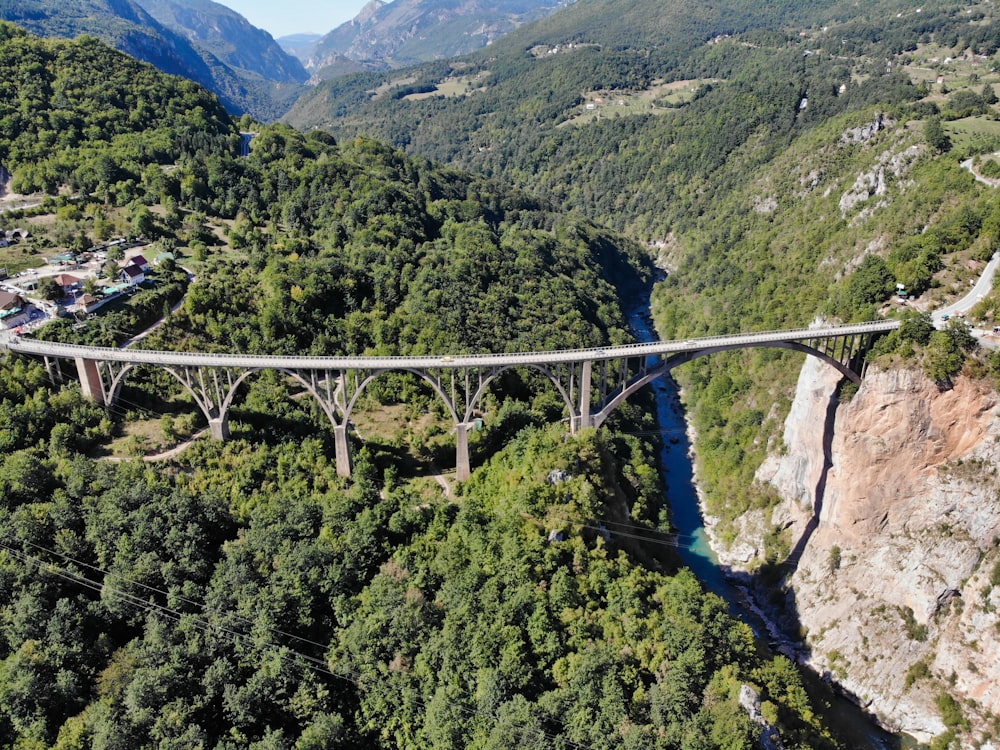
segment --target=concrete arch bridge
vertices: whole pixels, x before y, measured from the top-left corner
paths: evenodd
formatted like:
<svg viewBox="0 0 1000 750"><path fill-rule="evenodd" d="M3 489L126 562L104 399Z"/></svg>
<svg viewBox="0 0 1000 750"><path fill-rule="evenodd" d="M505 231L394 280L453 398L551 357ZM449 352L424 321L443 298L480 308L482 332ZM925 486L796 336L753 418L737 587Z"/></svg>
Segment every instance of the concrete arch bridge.
<svg viewBox="0 0 1000 750"><path fill-rule="evenodd" d="M89 347L14 337L4 347L12 352L43 357L53 380L60 376L59 359L74 359L84 396L107 406L116 403L128 373L138 366L155 366L170 373L188 392L209 423L213 437L223 441L229 436L229 413L241 384L254 373L269 370L280 371L298 383L315 399L334 429L337 472L345 477L351 474L350 448L347 435L352 414L366 388L379 376L388 372L409 372L420 378L440 398L454 424L456 436L456 470L459 481L470 477L468 435L479 407L492 381L511 368L529 368L547 377L562 398L572 433L584 427L600 427L620 404L639 389L683 363L718 352L759 347L774 347L798 351L820 358L852 381L861 383L865 355L876 338L900 326L900 321L887 320L864 323L572 350L502 354L476 354L444 356L343 357L217 354Z"/></svg>

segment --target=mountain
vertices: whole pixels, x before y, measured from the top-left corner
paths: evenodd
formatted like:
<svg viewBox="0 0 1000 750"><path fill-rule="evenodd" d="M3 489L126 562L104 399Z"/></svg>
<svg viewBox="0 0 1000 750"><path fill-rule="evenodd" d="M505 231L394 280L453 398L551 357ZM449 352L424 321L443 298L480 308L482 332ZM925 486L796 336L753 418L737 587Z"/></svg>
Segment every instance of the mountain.
<svg viewBox="0 0 1000 750"><path fill-rule="evenodd" d="M503 0L499 3L482 0L395 0L389 3L371 0L354 19L339 26L320 40L306 62L306 67L320 78L329 78L341 74L340 56L354 61L391 68L464 54L488 45L521 25L543 17L571 4L575 0Z"/></svg>
<svg viewBox="0 0 1000 750"><path fill-rule="evenodd" d="M297 58L284 51L270 34L252 25L241 15L221 4L210 0L135 0L142 8L163 25L181 34L200 50L212 54L228 66L245 74L255 74L264 80L280 83L303 83L309 76Z"/></svg>
<svg viewBox="0 0 1000 750"><path fill-rule="evenodd" d="M229 111L238 114L246 112L263 119L273 119L287 109L298 88L292 81L302 80L301 70L290 57L279 50L267 34L235 19L241 18L213 2L149 2L150 6L169 18L182 19L191 26L177 26L182 32L161 23L135 0L75 0L71 4L54 0L0 0L0 19L11 21L41 36L72 38L85 34L100 38L115 47L168 73L184 76L201 84L218 95ZM256 57L239 49L242 42L252 42L250 49L262 49L259 45L269 40L263 56ZM218 32L197 32L196 19L220 27ZM267 52L273 47L278 53Z"/></svg>
<svg viewBox="0 0 1000 750"><path fill-rule="evenodd" d="M299 33L280 37L275 40L286 52L294 56L304 64L314 52L317 42L322 38L323 34L313 33Z"/></svg>

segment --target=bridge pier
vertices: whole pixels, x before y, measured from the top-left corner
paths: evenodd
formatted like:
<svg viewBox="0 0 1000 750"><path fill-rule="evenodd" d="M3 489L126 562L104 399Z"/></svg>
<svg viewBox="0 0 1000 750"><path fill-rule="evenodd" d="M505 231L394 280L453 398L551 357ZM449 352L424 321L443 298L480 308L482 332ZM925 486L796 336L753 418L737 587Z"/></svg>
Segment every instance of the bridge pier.
<svg viewBox="0 0 1000 750"><path fill-rule="evenodd" d="M338 476L345 477L350 477L352 473L352 462L347 432L348 428L346 423L342 425L334 425L335 449L335 456L337 472Z"/></svg>
<svg viewBox="0 0 1000 750"><path fill-rule="evenodd" d="M103 406L106 405L103 385L99 368L96 360L76 356L75 361L81 385L83 395L90 400Z"/></svg>
<svg viewBox="0 0 1000 750"><path fill-rule="evenodd" d="M578 422L571 418L570 423L571 433L575 433L581 429L591 425L591 400L592 370L593 362L588 360L582 363L580 382L580 404L579 408L580 416Z"/></svg>
<svg viewBox="0 0 1000 750"><path fill-rule="evenodd" d="M63 381L62 372L57 359L46 356L43 358L45 367L51 384L54 385L60 385Z"/></svg>
<svg viewBox="0 0 1000 750"><path fill-rule="evenodd" d="M229 439L230 435L230 428L227 414L219 417L209 418L208 421L212 438L219 441L225 441Z"/></svg>
<svg viewBox="0 0 1000 750"><path fill-rule="evenodd" d="M475 424L466 422L456 424L456 481L465 481L469 479L471 475L471 466L469 454L468 435L470 429L474 428Z"/></svg>

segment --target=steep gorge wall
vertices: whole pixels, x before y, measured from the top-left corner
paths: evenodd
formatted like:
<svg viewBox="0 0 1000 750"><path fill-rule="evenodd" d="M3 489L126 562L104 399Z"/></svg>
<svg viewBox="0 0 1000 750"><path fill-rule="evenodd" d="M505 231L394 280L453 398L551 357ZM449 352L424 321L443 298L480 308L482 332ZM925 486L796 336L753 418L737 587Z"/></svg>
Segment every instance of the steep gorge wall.
<svg viewBox="0 0 1000 750"><path fill-rule="evenodd" d="M787 600L784 612L776 615L787 632L806 634L797 655L820 672L827 672L888 725L927 741L947 730L945 719L955 725L956 713L942 710L940 695L952 695L969 725L963 739L967 746L987 740L995 728L992 716L1000 713L1000 508L1000 479L995 471L1000 454L1000 398L989 384L961 376L950 390L941 390L917 370L871 372L852 401L837 406L834 394L839 374L815 359L807 357L785 430L782 448L758 469L757 480L773 484L784 500L775 510L744 518L740 546L727 562L741 568L770 525L787 527L794 550L786 565Z"/></svg>

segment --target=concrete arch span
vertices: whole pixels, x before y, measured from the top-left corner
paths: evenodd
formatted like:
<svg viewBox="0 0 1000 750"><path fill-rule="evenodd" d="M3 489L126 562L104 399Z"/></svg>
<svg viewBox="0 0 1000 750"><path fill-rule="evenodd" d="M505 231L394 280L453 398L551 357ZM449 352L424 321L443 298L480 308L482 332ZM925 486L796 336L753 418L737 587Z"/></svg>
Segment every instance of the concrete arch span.
<svg viewBox="0 0 1000 750"><path fill-rule="evenodd" d="M122 367L116 371L109 367L109 381L106 386L105 401L106 405L113 406L118 402L127 377L135 369L148 363L124 363ZM210 408L203 395L198 393L182 375L169 366L147 365L152 368L164 370L176 379L181 386L185 389L209 421L212 419Z"/></svg>
<svg viewBox="0 0 1000 750"><path fill-rule="evenodd" d="M574 413L574 408L570 394L555 372L549 367L539 364L502 365L491 369L479 382L475 389L463 394L465 403L461 406L451 398L439 380L431 376L427 371L410 368L402 368L394 370L379 370L371 373L362 380L347 403L344 418L348 419L361 395L368 386L381 375L393 372L409 372L428 384L444 404L455 425L471 421L481 400L493 382L505 373L519 367L537 371L547 378L557 390L572 417Z"/></svg>
<svg viewBox="0 0 1000 750"><path fill-rule="evenodd" d="M380 369L369 372L357 385L350 397L346 402L343 415L344 422L347 423L359 399L371 384L380 377L386 375L405 372L415 375L420 380L429 385L431 389L440 399L445 406L451 418L456 424L460 421L457 408L439 381L433 377L427 372L419 369L406 367L397 369Z"/></svg>
<svg viewBox="0 0 1000 750"><path fill-rule="evenodd" d="M338 420L336 400L342 390L341 385L325 394L320 391L318 381L308 379L296 370L285 368L251 368L241 371L235 379L231 379L217 390L214 399L202 377L197 382L192 376L193 371L202 374L198 368L192 370L161 364L148 364L170 374L192 398L208 422L214 438L223 439L228 438L228 414L240 386L253 374L271 371L280 372L298 383L312 396L329 421L335 432L344 428L346 419L342 422ZM126 363L117 371L109 369L109 380L105 395L105 403L113 406L118 400L128 374L136 368L146 363ZM349 457L344 459L349 462Z"/></svg>
<svg viewBox="0 0 1000 750"><path fill-rule="evenodd" d="M406 367L375 370L366 375L357 385L346 404L343 416L345 427L362 393L379 377L392 372L408 372L427 384L441 400L454 423L456 438L456 476L459 481L467 480L471 473L468 440L468 434L473 425L473 417L480 402L492 383L507 371L520 367L537 371L547 378L555 387L562 398L571 417L571 425L576 416L570 392L553 368L542 364L514 364L491 367L485 375L480 377L477 386L473 389L465 388L462 393L464 404L459 406L454 395L450 396L441 381L426 370Z"/></svg>
<svg viewBox="0 0 1000 750"><path fill-rule="evenodd" d="M601 426L618 406L643 387L670 372L673 368L699 358L720 352L751 348L777 348L801 352L818 358L836 369L853 382L858 384L862 383L860 375L841 362L825 353L807 345L792 341L793 342L766 342L716 346L694 351L687 351L671 356L658 366L649 370L642 376L629 383L627 387L602 406L600 410L593 415L592 424L595 428Z"/></svg>
<svg viewBox="0 0 1000 750"><path fill-rule="evenodd" d="M337 397L341 393L342 387L339 382L336 388L326 394L320 393L318 381L307 379L298 371L285 368L269 368L259 367L245 370L232 382L222 402L219 406L220 416L227 417L238 389L251 375L264 372L279 372L291 378L305 389L318 404L329 421L332 427L336 428L347 422L345 418L342 422L337 420Z"/></svg>

